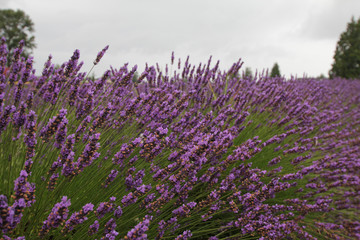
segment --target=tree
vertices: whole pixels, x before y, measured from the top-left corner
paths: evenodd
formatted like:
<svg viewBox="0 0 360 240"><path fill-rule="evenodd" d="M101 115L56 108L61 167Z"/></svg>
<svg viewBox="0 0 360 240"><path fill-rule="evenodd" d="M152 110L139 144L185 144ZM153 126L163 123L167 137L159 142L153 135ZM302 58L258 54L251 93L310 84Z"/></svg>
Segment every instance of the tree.
<svg viewBox="0 0 360 240"><path fill-rule="evenodd" d="M279 67L278 63L275 63L272 68L270 75L270 77L279 77L281 76Z"/></svg>
<svg viewBox="0 0 360 240"><path fill-rule="evenodd" d="M352 17L351 22L348 23L346 31L341 34L335 50L334 59L331 70L330 69L329 73L330 78L341 77L351 79L360 79L360 17L356 22L353 17Z"/></svg>
<svg viewBox="0 0 360 240"><path fill-rule="evenodd" d="M132 82L134 83L137 83L139 76L138 72L136 70L132 78Z"/></svg>
<svg viewBox="0 0 360 240"><path fill-rule="evenodd" d="M246 78L244 77L252 79L253 75L252 71L250 67L246 67L244 72L243 73L243 78Z"/></svg>
<svg viewBox="0 0 360 240"><path fill-rule="evenodd" d="M317 77L315 78L321 80L322 79L326 79L326 76L322 73Z"/></svg>
<svg viewBox="0 0 360 240"><path fill-rule="evenodd" d="M32 21L29 16L25 14L22 10L17 10L15 11L11 9L0 9L0 37L5 37L7 46L9 51L11 52L18 47L20 41L23 40L25 41L24 51L23 52L23 56L28 57L32 53L32 49L36 47L35 38L32 34L34 31L34 25ZM9 63L10 58L7 62Z"/></svg>

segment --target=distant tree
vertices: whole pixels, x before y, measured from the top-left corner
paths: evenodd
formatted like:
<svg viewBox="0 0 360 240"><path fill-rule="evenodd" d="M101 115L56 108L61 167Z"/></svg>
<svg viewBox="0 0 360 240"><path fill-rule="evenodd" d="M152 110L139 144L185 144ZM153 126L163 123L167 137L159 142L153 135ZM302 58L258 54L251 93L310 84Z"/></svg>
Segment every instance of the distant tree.
<svg viewBox="0 0 360 240"><path fill-rule="evenodd" d="M325 79L327 77L322 73L316 78L319 79Z"/></svg>
<svg viewBox="0 0 360 240"><path fill-rule="evenodd" d="M330 69L329 73L330 78L341 77L351 79L360 79L360 17L356 22L353 17L352 17L351 22L348 23L346 31L341 34L335 50L334 59L331 70Z"/></svg>
<svg viewBox="0 0 360 240"><path fill-rule="evenodd" d="M137 83L139 76L138 72L136 71L133 76L132 78L132 82L135 83Z"/></svg>
<svg viewBox="0 0 360 240"><path fill-rule="evenodd" d="M246 67L244 72L243 75L244 79L245 77L249 78L252 78L253 76L253 75L252 71L250 67Z"/></svg>
<svg viewBox="0 0 360 240"><path fill-rule="evenodd" d="M94 72L89 76L87 77L93 82L97 81L96 80L96 77Z"/></svg>
<svg viewBox="0 0 360 240"><path fill-rule="evenodd" d="M271 70L270 77L280 77L281 75L278 63L275 63L272 68Z"/></svg>
<svg viewBox="0 0 360 240"><path fill-rule="evenodd" d="M28 15L27 15L21 10L17 10L15 11L11 9L0 9L0 37L5 37L7 46L10 52L17 48L21 40L25 41L24 51L23 52L23 56L27 57L32 53L32 49L36 47L35 38L32 34L34 31L34 24ZM7 62L9 63L10 58Z"/></svg>

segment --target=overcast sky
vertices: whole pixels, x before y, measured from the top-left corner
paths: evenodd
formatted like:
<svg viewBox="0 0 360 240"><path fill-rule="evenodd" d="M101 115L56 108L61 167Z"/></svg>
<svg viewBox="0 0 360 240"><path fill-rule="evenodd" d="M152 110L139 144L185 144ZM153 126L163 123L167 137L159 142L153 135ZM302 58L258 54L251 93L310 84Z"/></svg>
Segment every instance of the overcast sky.
<svg viewBox="0 0 360 240"><path fill-rule="evenodd" d="M52 54L54 62L60 64L68 60L76 48L80 50L80 59L85 62L82 71L89 71L98 52L108 44L109 49L95 70L97 77L111 66L118 68L128 61L130 65L137 64L142 72L145 62L153 65L157 62L163 67L170 62L171 51L175 51L175 57L185 59L189 54L191 63L196 64L207 61L211 54L214 60L220 60L222 71L227 69L240 58L244 61L243 69L250 66L252 70L270 69L276 61L279 65L281 73L287 77L294 75L301 77L305 73L309 76L327 75L332 63L335 47L340 35L344 30L353 15L356 19L360 17L360 0L184 0L38 0L0 0L0 8L22 9L33 20L35 27L35 38L37 46L33 53L36 62L35 67L39 74L49 54Z"/></svg>

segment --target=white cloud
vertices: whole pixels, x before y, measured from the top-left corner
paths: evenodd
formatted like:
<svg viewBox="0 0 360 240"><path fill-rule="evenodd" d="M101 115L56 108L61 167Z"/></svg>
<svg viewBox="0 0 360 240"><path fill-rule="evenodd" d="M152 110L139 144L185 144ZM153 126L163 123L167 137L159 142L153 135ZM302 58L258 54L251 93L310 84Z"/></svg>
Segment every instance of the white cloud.
<svg viewBox="0 0 360 240"><path fill-rule="evenodd" d="M360 1L354 0L291 0L276 0L272 1L260 0L247 1L231 0L218 1L212 0L185 0L181 1L169 0L105 0L101 1L89 0L61 0L19 0L3 1L8 7L23 9L35 22L35 34L38 47L34 52L38 73L50 53L54 56L54 60L60 63L69 59L75 49L81 49L81 59L85 61L84 71L89 70L96 53L109 43L110 48L95 70L98 76L111 65L118 67L126 62L144 67L145 62L153 63L158 62L162 65L169 62L171 52L174 50L177 56L184 58L189 54L192 63L205 62L211 54L215 62L219 59L223 68L228 67L240 58L253 69L271 68L274 62L279 62L281 72L289 76L306 72L310 75L316 76L329 70L338 36L345 28L352 15L360 15Z"/></svg>
<svg viewBox="0 0 360 240"><path fill-rule="evenodd" d="M7 8L10 1L11 0L0 0L0 5L2 10L3 9Z"/></svg>
<svg viewBox="0 0 360 240"><path fill-rule="evenodd" d="M327 4L318 4L318 7L311 9L307 15L306 19L303 23L301 31L298 32L301 34L307 36L312 39L338 39L341 33L346 30L347 23L350 21L353 15L356 19L360 17L360 1L347 0L341 1L337 0L332 0L327 2Z"/></svg>

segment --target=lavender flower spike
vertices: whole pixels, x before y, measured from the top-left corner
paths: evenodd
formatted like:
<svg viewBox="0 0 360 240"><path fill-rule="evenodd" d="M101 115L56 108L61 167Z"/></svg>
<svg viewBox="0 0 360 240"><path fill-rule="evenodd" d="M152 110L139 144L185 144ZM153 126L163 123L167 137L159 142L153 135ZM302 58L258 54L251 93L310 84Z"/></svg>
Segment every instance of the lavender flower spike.
<svg viewBox="0 0 360 240"><path fill-rule="evenodd" d="M74 227L82 223L88 219L86 216L89 212L93 211L94 204L89 203L85 205L84 205L82 209L78 212L73 213L70 218L66 221L64 228L62 231L63 232L68 232L74 229Z"/></svg>
<svg viewBox="0 0 360 240"><path fill-rule="evenodd" d="M189 230L184 231L182 234L181 234L174 239L176 240L185 240L189 239L192 235L191 231Z"/></svg>
<svg viewBox="0 0 360 240"><path fill-rule="evenodd" d="M98 141L100 138L100 133L96 133L90 137L90 140L88 144L86 145L84 150L82 154L79 158L78 161L77 174L78 174L83 171L85 167L89 166L93 161L94 160L98 158L100 154L97 152L96 152L99 147L100 147L100 143Z"/></svg>
<svg viewBox="0 0 360 240"><path fill-rule="evenodd" d="M99 224L98 220L95 220L93 224L89 226L88 235L90 236L98 232L99 228Z"/></svg>
<svg viewBox="0 0 360 240"><path fill-rule="evenodd" d="M73 72L77 65L78 60L80 57L80 51L77 49L76 49L73 54L73 55L69 61L67 62L66 67L64 74L65 77L69 77Z"/></svg>
<svg viewBox="0 0 360 240"><path fill-rule="evenodd" d="M48 140L58 129L60 124L65 117L67 113L67 109L61 109L58 115L49 120L48 124L44 127L42 128L40 132L40 136L43 140L44 142Z"/></svg>
<svg viewBox="0 0 360 240"><path fill-rule="evenodd" d="M124 238L125 239L131 239L146 240L147 238L147 234L144 233L149 229L150 220L151 221L153 217L151 216L146 215L143 221L137 224L134 228L130 230Z"/></svg>
<svg viewBox="0 0 360 240"><path fill-rule="evenodd" d="M48 217L43 223L43 225L40 231L39 235L42 236L46 235L51 229L59 227L61 223L62 223L67 219L69 210L68 208L71 204L70 199L67 198L67 196L63 196L61 202L57 203L56 203Z"/></svg>
<svg viewBox="0 0 360 240"><path fill-rule="evenodd" d="M109 45L106 46L106 47L99 52L94 62L93 61L94 65L97 65L100 61L103 56L108 49L109 47Z"/></svg>
<svg viewBox="0 0 360 240"><path fill-rule="evenodd" d="M118 171L114 169L115 170L111 170L111 173L110 173L105 181L106 182L101 185L105 188L107 188L110 183L115 179L119 172Z"/></svg>

